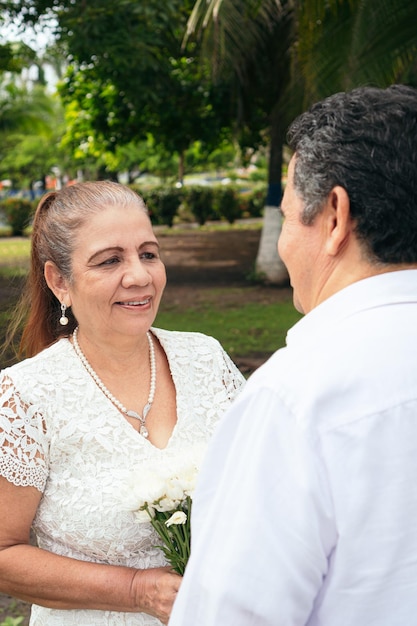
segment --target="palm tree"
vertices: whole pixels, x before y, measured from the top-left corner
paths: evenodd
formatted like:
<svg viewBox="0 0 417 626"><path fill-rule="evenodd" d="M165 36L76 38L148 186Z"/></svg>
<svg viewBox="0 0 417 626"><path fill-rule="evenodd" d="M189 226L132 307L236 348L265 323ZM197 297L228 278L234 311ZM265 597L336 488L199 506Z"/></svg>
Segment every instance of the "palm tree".
<svg viewBox="0 0 417 626"><path fill-rule="evenodd" d="M316 100L339 90L346 90L365 84L383 87L396 83L417 85L417 4L408 0L380 0L377 5L371 0L308 0L302 3L303 9L299 14L298 54L310 99Z"/></svg>
<svg viewBox="0 0 417 626"><path fill-rule="evenodd" d="M250 113L262 107L269 130L270 154L268 186L269 190L265 208L264 223L256 264L257 272L264 275L269 282L280 284L286 280L285 270L277 255L276 243L280 230L279 204L281 197L282 154L285 141L285 129L292 118L311 103L336 91L349 89L362 84L372 84L383 87L395 82L417 84L417 4L408 0L380 0L376 6L374 0L197 0L190 18L186 38L195 33L204 33L203 50L212 61L213 73L227 71L233 75L239 86L243 104Z"/></svg>
<svg viewBox="0 0 417 626"><path fill-rule="evenodd" d="M289 90L292 73L292 51L295 41L295 23L293 2L289 0L278 1L274 0L238 0L197 0L188 23L186 40L194 33L203 33L203 53L212 60L213 77L226 75L236 86L236 106L238 126L249 134L255 129L268 129L269 149L268 191L264 213L264 224L256 264L256 272L269 282L279 284L288 281L286 269L279 258L276 245L282 221L278 210L282 195L282 181L283 149L286 128L294 110L298 111L296 90Z"/></svg>
<svg viewBox="0 0 417 626"><path fill-rule="evenodd" d="M58 117L56 100L46 92L44 86L22 77L22 70L37 63L36 53L23 43L11 43L4 46L7 51L11 51L12 56L11 60L0 64L0 175L11 179L25 178L38 169L37 178L46 173L43 167L46 156L53 147L50 143L52 133L56 130ZM40 144L41 150L37 149Z"/></svg>

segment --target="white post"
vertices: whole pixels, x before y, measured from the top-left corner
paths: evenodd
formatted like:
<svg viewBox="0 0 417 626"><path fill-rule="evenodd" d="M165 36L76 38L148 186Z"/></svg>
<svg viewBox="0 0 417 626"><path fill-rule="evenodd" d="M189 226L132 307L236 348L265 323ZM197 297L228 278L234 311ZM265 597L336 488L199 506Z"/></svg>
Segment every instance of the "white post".
<svg viewBox="0 0 417 626"><path fill-rule="evenodd" d="M270 284L283 285L288 283L288 274L284 264L278 255L277 244L281 229L281 214L276 206L266 206L264 210L263 226L255 267L256 274L266 282Z"/></svg>

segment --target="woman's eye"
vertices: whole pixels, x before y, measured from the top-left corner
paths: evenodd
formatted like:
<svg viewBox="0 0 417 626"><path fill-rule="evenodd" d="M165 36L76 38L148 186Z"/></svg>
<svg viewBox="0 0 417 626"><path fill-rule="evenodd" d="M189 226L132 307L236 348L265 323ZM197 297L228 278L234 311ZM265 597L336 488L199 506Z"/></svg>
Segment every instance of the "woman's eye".
<svg viewBox="0 0 417 626"><path fill-rule="evenodd" d="M157 254L153 252L145 252L141 254L140 257L145 260L152 260L157 258Z"/></svg>
<svg viewBox="0 0 417 626"><path fill-rule="evenodd" d="M112 265L118 263L119 261L118 257L112 257L110 258L105 260L100 263L99 265L104 266L108 265Z"/></svg>

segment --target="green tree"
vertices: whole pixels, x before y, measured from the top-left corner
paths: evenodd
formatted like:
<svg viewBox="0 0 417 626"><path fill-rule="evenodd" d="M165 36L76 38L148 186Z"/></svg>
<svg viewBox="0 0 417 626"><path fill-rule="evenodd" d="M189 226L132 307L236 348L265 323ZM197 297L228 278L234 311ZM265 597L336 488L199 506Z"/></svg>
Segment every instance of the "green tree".
<svg viewBox="0 0 417 626"><path fill-rule="evenodd" d="M228 76L235 85L237 107L236 124L241 145L257 147L266 141L269 145L268 190L264 212L264 225L256 265L256 272L271 282L279 284L287 280L287 271L278 257L276 242L280 227L280 218L278 210L282 196L283 149L286 129L291 118L301 107L301 89L293 82L294 58L292 53L296 42L296 16L294 3L288 0L279 3L274 0L242 0L238 1L224 0L197 0L189 21L186 38L203 33L202 48L205 57L212 59L212 69L214 77Z"/></svg>
<svg viewBox="0 0 417 626"><path fill-rule="evenodd" d="M9 78L0 84L0 177L9 178L16 184L28 186L31 180L38 180L48 173L50 165L57 165L59 136L59 103L40 86L25 87L17 85L15 81Z"/></svg>
<svg viewBox="0 0 417 626"><path fill-rule="evenodd" d="M67 145L80 146L84 151L90 142L91 151L113 151L122 144L145 139L150 133L167 151L178 153L179 179L183 176L185 152L196 139L213 147L228 119L227 94L224 86L220 85L213 89L207 64L197 62L191 44L187 52L181 48L184 30L191 8L191 0L172 0L165 2L162 10L159 2L149 0L145 3L134 0L125 0L115 3L110 0L92 0L87 3L79 3L67 0L58 4L52 0L29 0L28 2L4 3L25 22L34 23L50 10L57 20L56 33L59 41L67 47L71 64L60 91L69 110Z"/></svg>
<svg viewBox="0 0 417 626"><path fill-rule="evenodd" d="M266 204L264 226L256 263L257 271L272 282L280 283L284 278L284 270L276 252L276 243L280 230L280 219L277 209L281 196L281 170L286 128L291 118L314 101L336 91L367 83L385 86L393 82L403 82L415 84L417 71L416 60L417 32L415 28L417 13L417 4L404 0L381 0L377 5L371 0L281 0L197 0L188 24L187 37L195 33L204 33L203 49L207 58L213 59L213 74L232 73L241 89L242 108L249 120L261 111L266 119L265 127L270 147L269 172L269 191ZM275 88L267 90L271 83Z"/></svg>
<svg viewBox="0 0 417 626"><path fill-rule="evenodd" d="M36 59L36 54L34 50L27 45L21 42L7 42L0 45L0 73L6 72L19 73Z"/></svg>
<svg viewBox="0 0 417 626"><path fill-rule="evenodd" d="M339 90L344 90L365 84L370 84L382 87L395 83L417 85L417 32L415 26L417 22L417 4L406 0L382 0L376 4L370 0L318 0L314 3L310 0L303 3L303 11L299 11L299 39L298 52L309 99L317 100Z"/></svg>
<svg viewBox="0 0 417 626"><path fill-rule="evenodd" d="M41 180L50 172L52 167L59 166L63 169L68 164L65 156L60 148L61 137L63 130L63 119L61 107L57 98L46 93L43 87L35 87L29 91L20 88L12 100L7 100L7 109L11 108L15 112L20 109L23 113L15 123L3 126L0 132L0 177L10 179L20 188L30 188L33 182Z"/></svg>

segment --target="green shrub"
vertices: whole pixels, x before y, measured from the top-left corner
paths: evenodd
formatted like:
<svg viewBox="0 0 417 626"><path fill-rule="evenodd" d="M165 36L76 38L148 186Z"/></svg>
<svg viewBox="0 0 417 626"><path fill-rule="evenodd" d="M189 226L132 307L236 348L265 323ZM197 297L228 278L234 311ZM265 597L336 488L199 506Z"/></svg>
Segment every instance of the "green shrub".
<svg viewBox="0 0 417 626"><path fill-rule="evenodd" d="M219 187L214 188L214 205L219 218L227 220L231 225L234 221L242 216L238 194L235 188L231 186Z"/></svg>
<svg viewBox="0 0 417 626"><path fill-rule="evenodd" d="M26 227L29 225L34 209L34 205L29 199L14 197L12 198L6 198L0 202L0 211L4 216L8 225L11 227L11 231L12 236L22 236Z"/></svg>
<svg viewBox="0 0 417 626"><path fill-rule="evenodd" d="M141 190L137 193L142 197L146 204L148 211L149 216L151 220L152 224L157 225L159 222L158 212L159 196L158 192L155 190L149 190L145 191Z"/></svg>
<svg viewBox="0 0 417 626"><path fill-rule="evenodd" d="M268 173L266 168L258 168L250 173L249 176L249 180L253 182L267 181Z"/></svg>
<svg viewBox="0 0 417 626"><path fill-rule="evenodd" d="M182 194L181 189L164 187L158 187L146 192L141 193L147 205L152 223L156 225L166 225L170 227L172 226L182 200Z"/></svg>
<svg viewBox="0 0 417 626"><path fill-rule="evenodd" d="M257 186L250 194L247 209L250 217L262 217L265 205L267 193L267 189L266 186Z"/></svg>
<svg viewBox="0 0 417 626"><path fill-rule="evenodd" d="M214 205L214 193L212 188L208 186L192 186L187 189L184 199L189 209L192 213L199 224L204 225L207 220L211 220L218 219L218 215L216 215Z"/></svg>
<svg viewBox="0 0 417 626"><path fill-rule="evenodd" d="M243 217L251 217L255 218L262 217L265 204L267 192L266 186L262 185L263 186L258 186L252 190L245 191L240 197L240 206Z"/></svg>
<svg viewBox="0 0 417 626"><path fill-rule="evenodd" d="M159 196L159 214L162 224L172 227L175 216L176 216L182 200L181 189L175 188L169 189L162 189Z"/></svg>

